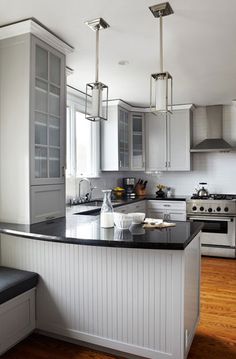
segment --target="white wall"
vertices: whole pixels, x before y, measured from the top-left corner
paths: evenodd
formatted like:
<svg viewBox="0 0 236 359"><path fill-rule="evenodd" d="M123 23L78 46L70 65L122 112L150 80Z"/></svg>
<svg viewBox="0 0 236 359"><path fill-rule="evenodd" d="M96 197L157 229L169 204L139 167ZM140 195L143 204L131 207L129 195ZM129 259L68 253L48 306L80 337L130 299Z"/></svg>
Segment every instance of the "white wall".
<svg viewBox="0 0 236 359"><path fill-rule="evenodd" d="M101 178L91 180L93 184L99 188L94 191L94 197L102 197L100 189L109 188L122 184L122 177L132 176L133 177L147 179L148 183L147 189L149 193L154 194L156 190L156 184L161 183L173 188L176 195L191 195L198 183L202 181L208 183L208 187L211 193L236 193L236 152L230 153L193 153L193 162L192 171L188 172L163 172L159 175L152 174L152 175L141 172L105 172L101 174ZM223 136L230 144L236 147L236 105L232 106L223 106ZM193 143L195 144L205 138L206 132L206 111L205 107L199 107L194 111L193 124ZM69 179L67 182L67 197L76 197L76 188L78 191L78 179Z"/></svg>

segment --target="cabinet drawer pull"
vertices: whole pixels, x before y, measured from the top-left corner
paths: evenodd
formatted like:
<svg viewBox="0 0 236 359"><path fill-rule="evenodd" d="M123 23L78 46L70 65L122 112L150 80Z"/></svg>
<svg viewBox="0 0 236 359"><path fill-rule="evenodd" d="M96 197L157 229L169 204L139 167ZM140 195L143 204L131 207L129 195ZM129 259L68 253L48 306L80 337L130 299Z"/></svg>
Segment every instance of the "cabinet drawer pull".
<svg viewBox="0 0 236 359"><path fill-rule="evenodd" d="M165 207L171 207L171 205L167 204L162 205Z"/></svg>

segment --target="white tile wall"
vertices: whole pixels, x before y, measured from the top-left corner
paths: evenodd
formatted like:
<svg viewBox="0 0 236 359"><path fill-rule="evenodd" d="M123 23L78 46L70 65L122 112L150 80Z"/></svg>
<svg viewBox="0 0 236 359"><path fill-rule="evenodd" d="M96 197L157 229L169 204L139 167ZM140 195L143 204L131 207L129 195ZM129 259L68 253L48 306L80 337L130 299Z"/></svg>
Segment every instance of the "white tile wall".
<svg viewBox="0 0 236 359"><path fill-rule="evenodd" d="M93 197L102 197L101 189L108 188L112 188L122 183L122 177L132 176L133 177L147 179L148 183L147 189L149 193L155 193L157 183L161 183L173 188L176 195L190 195L199 182L203 181L208 183L208 188L211 193L236 193L236 152L230 153L193 153L193 170L189 172L163 172L159 175L149 175L142 172L114 172L102 173L100 178L92 180L93 185L99 188L93 192ZM230 144L236 147L236 105L230 106L223 106L223 136ZM199 107L194 111L193 126L193 135L194 133L193 143L195 144L205 138L207 128L206 119L206 109L203 107ZM67 198L75 197L78 193L78 180L72 179L67 179Z"/></svg>

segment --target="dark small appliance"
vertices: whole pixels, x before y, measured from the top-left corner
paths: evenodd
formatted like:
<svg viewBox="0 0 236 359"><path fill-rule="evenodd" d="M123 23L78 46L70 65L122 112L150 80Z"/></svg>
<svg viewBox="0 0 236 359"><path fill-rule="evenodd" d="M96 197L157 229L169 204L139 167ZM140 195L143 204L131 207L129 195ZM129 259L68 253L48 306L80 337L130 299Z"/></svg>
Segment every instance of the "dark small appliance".
<svg viewBox="0 0 236 359"><path fill-rule="evenodd" d="M128 178L123 178L123 188L124 186L126 196L131 197L135 197L135 185L136 179L133 177L126 177Z"/></svg>

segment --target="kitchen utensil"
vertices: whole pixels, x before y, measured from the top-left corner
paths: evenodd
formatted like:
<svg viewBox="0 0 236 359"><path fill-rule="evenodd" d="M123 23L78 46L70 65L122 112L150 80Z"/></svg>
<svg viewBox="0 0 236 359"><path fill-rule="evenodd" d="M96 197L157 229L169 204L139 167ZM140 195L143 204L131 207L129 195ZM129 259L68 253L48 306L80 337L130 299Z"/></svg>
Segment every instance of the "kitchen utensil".
<svg viewBox="0 0 236 359"><path fill-rule="evenodd" d="M144 186L144 190L145 189L148 182L147 180L146 180L143 185Z"/></svg>

